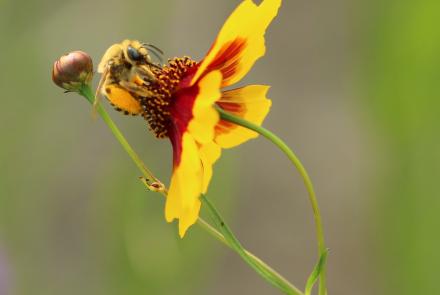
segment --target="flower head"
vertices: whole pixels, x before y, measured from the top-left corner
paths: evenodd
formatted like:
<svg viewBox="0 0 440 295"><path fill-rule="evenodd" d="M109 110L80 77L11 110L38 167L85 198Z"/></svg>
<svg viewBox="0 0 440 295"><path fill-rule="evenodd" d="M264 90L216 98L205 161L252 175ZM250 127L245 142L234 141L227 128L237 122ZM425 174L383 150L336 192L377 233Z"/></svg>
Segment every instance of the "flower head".
<svg viewBox="0 0 440 295"><path fill-rule="evenodd" d="M149 123L150 127L158 138L169 137L173 147L173 172L165 208L166 221L179 220L179 234L183 237L188 228L197 221L201 204L200 195L206 193L212 176L212 167L220 156L222 148L231 148L257 136L257 133L222 120L216 108L221 108L235 115L257 124L261 124L270 109L271 101L265 97L269 87L262 85L251 85L226 91L222 88L232 85L242 79L255 63L265 52L265 30L276 15L282 0L263 0L259 6L251 0L244 0L236 9L224 24L209 52L202 61L197 62L187 57L171 59L166 66L149 68L155 76L154 81L143 81L134 76L130 89L131 100L135 96L142 109L142 115ZM139 85L148 95L134 95ZM111 97L107 96L113 104L119 99ZM121 83L113 89L125 88ZM121 103L117 108L124 110ZM125 57L120 53L119 58Z"/></svg>
<svg viewBox="0 0 440 295"><path fill-rule="evenodd" d="M53 66L52 73L52 79L55 84L64 89L68 91L78 91L81 86L85 84L89 84L93 77L93 63L91 57L87 53L80 51L74 51L60 57L57 61L55 61Z"/></svg>

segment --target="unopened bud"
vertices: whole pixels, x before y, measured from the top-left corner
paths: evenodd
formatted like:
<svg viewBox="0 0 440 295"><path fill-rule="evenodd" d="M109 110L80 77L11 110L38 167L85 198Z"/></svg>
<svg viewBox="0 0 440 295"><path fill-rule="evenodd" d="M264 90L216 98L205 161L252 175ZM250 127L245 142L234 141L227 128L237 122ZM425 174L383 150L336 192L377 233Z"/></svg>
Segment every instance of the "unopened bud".
<svg viewBox="0 0 440 295"><path fill-rule="evenodd" d="M52 73L52 79L55 84L64 89L68 91L78 91L82 86L90 83L93 77L93 63L91 57L87 53L80 51L74 51L62 56L58 60L54 62Z"/></svg>

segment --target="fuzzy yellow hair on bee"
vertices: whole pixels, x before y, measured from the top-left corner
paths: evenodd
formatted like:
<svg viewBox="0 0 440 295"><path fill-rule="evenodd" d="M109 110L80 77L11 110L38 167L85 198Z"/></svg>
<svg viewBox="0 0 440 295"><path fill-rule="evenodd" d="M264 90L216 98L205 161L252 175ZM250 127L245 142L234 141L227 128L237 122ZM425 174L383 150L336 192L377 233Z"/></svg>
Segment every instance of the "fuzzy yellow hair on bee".
<svg viewBox="0 0 440 295"><path fill-rule="evenodd" d="M140 102L141 98L151 96L151 92L145 87L157 81L153 71L161 68L160 64L153 63L150 53L151 51L156 57L160 58L162 51L153 45L142 43L136 40L125 40L120 43L114 44L107 49L98 66L98 73L102 74L95 97L94 108L99 104L99 99L100 95L106 97L116 110L122 111L126 114L138 115L142 113L142 108Z"/></svg>

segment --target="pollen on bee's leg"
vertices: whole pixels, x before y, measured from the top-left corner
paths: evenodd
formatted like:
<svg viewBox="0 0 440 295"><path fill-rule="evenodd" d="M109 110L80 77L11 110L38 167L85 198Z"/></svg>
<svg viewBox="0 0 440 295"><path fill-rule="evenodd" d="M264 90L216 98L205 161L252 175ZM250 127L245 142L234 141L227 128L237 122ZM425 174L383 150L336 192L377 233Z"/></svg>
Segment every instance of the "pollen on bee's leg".
<svg viewBox="0 0 440 295"><path fill-rule="evenodd" d="M116 110L124 113L125 114L142 114L142 108L139 102L134 94L123 87L119 85L111 85L106 87L104 92L106 97L109 102Z"/></svg>

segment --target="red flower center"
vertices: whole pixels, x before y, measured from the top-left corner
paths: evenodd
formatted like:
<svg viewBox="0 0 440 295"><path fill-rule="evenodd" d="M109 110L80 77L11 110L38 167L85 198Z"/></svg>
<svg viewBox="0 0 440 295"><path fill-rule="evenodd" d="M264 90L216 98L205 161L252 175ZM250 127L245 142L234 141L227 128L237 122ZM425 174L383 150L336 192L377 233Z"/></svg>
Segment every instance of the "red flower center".
<svg viewBox="0 0 440 295"><path fill-rule="evenodd" d="M171 106L176 92L187 85L197 69L197 63L188 57L181 58L175 58L170 60L169 63L160 69L152 68L157 80L146 87L155 95L147 97L142 97L140 101L144 111L142 115L148 123L151 131L159 138L169 137L170 124L172 124L172 119Z"/></svg>

